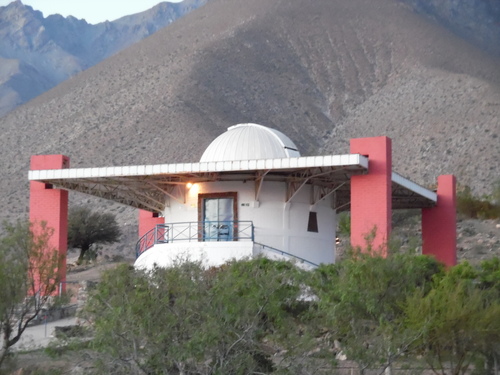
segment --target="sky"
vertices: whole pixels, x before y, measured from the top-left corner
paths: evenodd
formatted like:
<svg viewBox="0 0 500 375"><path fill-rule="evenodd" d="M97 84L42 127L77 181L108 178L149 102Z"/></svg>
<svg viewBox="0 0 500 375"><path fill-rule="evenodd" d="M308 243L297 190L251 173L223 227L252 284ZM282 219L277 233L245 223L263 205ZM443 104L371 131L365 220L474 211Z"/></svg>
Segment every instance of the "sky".
<svg viewBox="0 0 500 375"><path fill-rule="evenodd" d="M30 5L33 9L41 11L45 17L52 14L59 14L65 16L71 15L77 18L84 19L89 23L94 24L108 20L112 21L123 16L140 12L151 8L164 0L21 0L23 4ZM0 6L7 5L14 0L0 0ZM179 0L169 0L169 2L179 2Z"/></svg>

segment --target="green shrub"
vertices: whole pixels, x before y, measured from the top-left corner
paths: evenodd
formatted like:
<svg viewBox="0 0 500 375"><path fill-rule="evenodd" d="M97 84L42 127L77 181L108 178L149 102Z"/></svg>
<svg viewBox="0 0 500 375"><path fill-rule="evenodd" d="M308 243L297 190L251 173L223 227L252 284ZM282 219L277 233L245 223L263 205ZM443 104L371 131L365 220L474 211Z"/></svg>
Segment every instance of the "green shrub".
<svg viewBox="0 0 500 375"><path fill-rule="evenodd" d="M351 226L350 213L346 212L341 212L338 216L338 234L345 236L350 236L351 230Z"/></svg>
<svg viewBox="0 0 500 375"><path fill-rule="evenodd" d="M457 193L457 213L462 216L467 218L490 219L495 219L500 218L500 203L495 203L493 199L491 200L486 197L482 199L474 196L469 187L466 187ZM494 190L494 195L498 193Z"/></svg>
<svg viewBox="0 0 500 375"><path fill-rule="evenodd" d="M302 367L301 357L315 347L316 343L313 336L306 339L302 317L304 308L300 306L305 274L290 263L259 258L251 260L227 263L221 267L204 270L199 263L182 263L172 268L158 268L149 273L132 269L125 265L105 273L97 288L91 295L85 311L94 323L95 332L94 347L103 354L102 372L108 374L136 373L132 365L143 369L139 373L158 374L162 373L209 374L251 374L276 372L280 370L297 373L291 366ZM276 362L274 355L278 351L283 359Z"/></svg>

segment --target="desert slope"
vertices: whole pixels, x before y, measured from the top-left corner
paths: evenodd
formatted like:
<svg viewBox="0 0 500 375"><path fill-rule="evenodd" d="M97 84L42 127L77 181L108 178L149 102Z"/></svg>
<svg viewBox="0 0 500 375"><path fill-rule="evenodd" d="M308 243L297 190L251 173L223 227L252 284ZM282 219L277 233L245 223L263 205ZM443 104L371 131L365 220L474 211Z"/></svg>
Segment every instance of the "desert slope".
<svg viewBox="0 0 500 375"><path fill-rule="evenodd" d="M393 138L395 169L422 184L433 184L438 173L456 173L462 184L472 185L477 192L487 192L491 180L499 178L500 63L471 45L423 18L396 0L281 0L214 0L163 30L71 79L0 119L3 146L0 151L2 186L0 208L14 216L24 212L26 206L28 161L31 154L62 153L70 155L74 167L188 161L196 161L213 138L235 123L254 122L278 128L296 142L304 154L348 152L348 139L352 137L387 135Z"/></svg>

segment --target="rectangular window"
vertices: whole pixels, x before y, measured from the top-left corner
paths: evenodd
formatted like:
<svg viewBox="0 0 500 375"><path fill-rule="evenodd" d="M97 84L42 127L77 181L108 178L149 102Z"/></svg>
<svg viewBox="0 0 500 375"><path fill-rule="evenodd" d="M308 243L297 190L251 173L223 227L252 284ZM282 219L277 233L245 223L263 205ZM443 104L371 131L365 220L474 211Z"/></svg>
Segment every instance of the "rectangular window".
<svg viewBox="0 0 500 375"><path fill-rule="evenodd" d="M310 232L315 232L317 233L318 231L317 212L309 212L308 226L307 231Z"/></svg>

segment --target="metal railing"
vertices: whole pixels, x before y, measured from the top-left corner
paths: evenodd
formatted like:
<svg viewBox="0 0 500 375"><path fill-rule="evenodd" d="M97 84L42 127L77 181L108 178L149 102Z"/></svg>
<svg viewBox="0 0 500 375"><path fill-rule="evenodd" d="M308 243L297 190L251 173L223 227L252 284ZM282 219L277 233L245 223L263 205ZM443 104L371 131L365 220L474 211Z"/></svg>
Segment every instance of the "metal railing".
<svg viewBox="0 0 500 375"><path fill-rule="evenodd" d="M179 241L196 242L221 241L231 241L254 240L254 231L253 222L249 221L205 221L203 222L186 222L163 224L157 224L155 227L140 238L136 245L136 257L157 244L166 243L171 243Z"/></svg>
<svg viewBox="0 0 500 375"><path fill-rule="evenodd" d="M299 263L304 263L314 268L320 267L319 266L319 265L300 257L284 251L274 248L264 244L255 242L254 244L262 247L262 250L268 250L274 252L292 259L295 260Z"/></svg>
<svg viewBox="0 0 500 375"><path fill-rule="evenodd" d="M162 224L157 224L155 227L140 238L136 245L136 258L145 251L152 247L156 244L161 243L168 243L168 236L169 226Z"/></svg>

